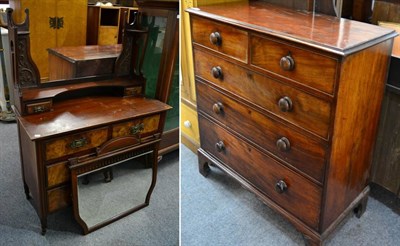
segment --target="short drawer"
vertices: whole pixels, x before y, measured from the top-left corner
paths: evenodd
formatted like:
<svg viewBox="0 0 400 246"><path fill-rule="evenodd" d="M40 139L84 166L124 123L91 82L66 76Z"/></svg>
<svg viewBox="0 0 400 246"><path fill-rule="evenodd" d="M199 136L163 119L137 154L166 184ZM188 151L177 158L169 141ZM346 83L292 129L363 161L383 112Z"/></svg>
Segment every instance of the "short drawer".
<svg viewBox="0 0 400 246"><path fill-rule="evenodd" d="M261 113L246 106L223 94L218 92L202 82L196 81L198 110L203 112L213 117L229 128L239 133L276 156L287 162L294 167L320 182L323 181L326 151L326 145L324 140L317 141L310 138Z"/></svg>
<svg viewBox="0 0 400 246"><path fill-rule="evenodd" d="M58 163L48 166L47 167L47 185L48 187L52 187L60 184L68 182L70 179L70 171L68 167L68 162L60 162L62 163Z"/></svg>
<svg viewBox="0 0 400 246"><path fill-rule="evenodd" d="M231 26L217 22L195 16L191 16L192 39L194 43L207 47L213 50L224 54L234 59L247 63L248 59L248 33Z"/></svg>
<svg viewBox="0 0 400 246"><path fill-rule="evenodd" d="M91 149L99 146L107 141L108 133L108 127L97 129L81 133L59 138L53 139L55 140L50 140L45 143L45 159L50 160L69 155L85 150Z"/></svg>
<svg viewBox="0 0 400 246"><path fill-rule="evenodd" d="M298 174L290 170L268 156L263 154L247 143L234 137L221 127L216 125L199 115L201 148L213 155L225 164L290 213L291 213L315 230L317 231L320 212L322 189L317 185Z"/></svg>
<svg viewBox="0 0 400 246"><path fill-rule="evenodd" d="M112 136L113 138L126 136L133 135L143 137L153 134L157 132L159 128L160 115L158 114L156 115L155 115L143 118L125 122L113 125L112 128Z"/></svg>
<svg viewBox="0 0 400 246"><path fill-rule="evenodd" d="M251 71L205 52L194 49L195 62L195 70L197 76L206 80L218 87L250 102L298 126L314 133L328 140L329 129L331 118L331 104L324 100L315 97L278 81ZM223 74L219 77L215 78L212 72L215 67Z"/></svg>
<svg viewBox="0 0 400 246"><path fill-rule="evenodd" d="M251 47L251 59L250 63L254 66L293 80L299 83L307 86L327 93L333 95L335 86L336 72L338 65L338 60L334 58L315 53L309 50L303 49L287 44L266 38L253 35L250 39Z"/></svg>
<svg viewBox="0 0 400 246"><path fill-rule="evenodd" d="M71 202L72 201L71 196L71 190L70 186L65 186L63 187L57 188L49 190L48 190L47 194L48 200L48 212L51 213L63 208L67 207Z"/></svg>
<svg viewBox="0 0 400 246"><path fill-rule="evenodd" d="M39 113L46 112L50 111L52 107L52 102L51 100L49 101L44 101L40 102L28 103L26 105L26 110L27 114L35 114Z"/></svg>

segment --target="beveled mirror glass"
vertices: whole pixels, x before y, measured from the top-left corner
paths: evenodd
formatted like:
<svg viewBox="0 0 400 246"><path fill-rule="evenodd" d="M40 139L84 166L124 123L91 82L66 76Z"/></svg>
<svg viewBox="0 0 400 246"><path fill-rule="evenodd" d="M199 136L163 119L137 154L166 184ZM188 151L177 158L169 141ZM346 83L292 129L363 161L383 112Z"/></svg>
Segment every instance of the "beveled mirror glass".
<svg viewBox="0 0 400 246"><path fill-rule="evenodd" d="M85 234L95 230L144 207L148 206L152 188L153 180L152 155L152 151L144 153L116 163L86 172L81 172L78 167L76 172L72 171L72 176L73 195L76 200L74 207L75 218L82 227ZM81 169L85 169L84 164Z"/></svg>

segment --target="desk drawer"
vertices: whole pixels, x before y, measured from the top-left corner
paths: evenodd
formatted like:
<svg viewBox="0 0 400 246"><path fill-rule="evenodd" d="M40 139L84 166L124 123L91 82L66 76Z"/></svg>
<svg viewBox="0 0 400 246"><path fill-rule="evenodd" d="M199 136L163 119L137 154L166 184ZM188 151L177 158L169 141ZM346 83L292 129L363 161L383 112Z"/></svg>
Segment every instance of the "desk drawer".
<svg viewBox="0 0 400 246"><path fill-rule="evenodd" d="M243 105L208 86L204 83L198 81L196 82L198 110L202 111L216 119L231 129L239 133L258 145L282 159L301 171L312 177L322 183L324 171L326 151L326 147L322 144L324 141L316 141L286 126L282 123L277 121Z"/></svg>
<svg viewBox="0 0 400 246"><path fill-rule="evenodd" d="M58 188L52 189L47 192L48 200L48 212L51 213L63 208L67 207L71 202L72 201L71 196L71 190L70 186L65 186Z"/></svg>
<svg viewBox="0 0 400 246"><path fill-rule="evenodd" d="M264 193L287 211L293 214L316 231L318 228L322 189L305 178L283 166L273 159L263 154L247 143L236 138L230 134L221 127L216 125L199 115L201 146L204 150L212 154L244 178L249 181L257 188ZM286 185L286 190L275 188L278 184L282 187ZM217 143L223 143L224 147L218 146Z"/></svg>
<svg viewBox="0 0 400 246"><path fill-rule="evenodd" d="M107 141L108 133L108 127L97 129L81 133L59 138L52 140L47 141L45 144L45 159L50 160L69 155L85 150L91 149L99 146Z"/></svg>
<svg viewBox="0 0 400 246"><path fill-rule="evenodd" d="M192 34L193 42L209 48L213 50L224 54L234 59L247 63L248 45L248 33L231 26L201 18L195 16L191 16Z"/></svg>
<svg viewBox="0 0 400 246"><path fill-rule="evenodd" d="M194 49L196 75L229 92L233 93L237 96L257 105L274 114L296 125L314 133L326 139L329 138L328 134L331 116L331 104L328 102L315 97L287 85L278 81L248 70L244 68L212 55L207 52L201 51ZM211 72L214 67L219 67L222 72L222 78L214 78ZM291 107L286 110L281 108L288 99L291 103Z"/></svg>
<svg viewBox="0 0 400 246"><path fill-rule="evenodd" d="M306 50L265 38L257 36L252 36L250 40L251 46L251 64L260 68L267 70L271 72L296 81L307 86L327 93L333 95L335 86L336 75L336 71L338 64L338 60L333 58L329 57Z"/></svg>
<svg viewBox="0 0 400 246"><path fill-rule="evenodd" d="M126 136L133 135L137 135L141 137L144 137L152 134L157 132L159 128L160 115L155 115L144 118L138 119L113 125L112 128L112 136L113 138Z"/></svg>
<svg viewBox="0 0 400 246"><path fill-rule="evenodd" d="M62 162L60 163L55 164L48 166L47 167L47 183L48 187L56 186L57 185L64 183L70 180L70 171L68 167L68 162Z"/></svg>

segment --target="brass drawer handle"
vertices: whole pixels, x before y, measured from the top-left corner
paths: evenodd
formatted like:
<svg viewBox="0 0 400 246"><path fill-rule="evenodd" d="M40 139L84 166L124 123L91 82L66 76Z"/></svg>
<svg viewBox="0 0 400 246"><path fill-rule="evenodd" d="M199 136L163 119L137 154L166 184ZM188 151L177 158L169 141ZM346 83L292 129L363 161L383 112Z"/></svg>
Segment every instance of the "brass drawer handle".
<svg viewBox="0 0 400 246"><path fill-rule="evenodd" d="M33 108L33 112L36 113L40 113L46 111L46 107L42 105L38 105L40 106L34 106Z"/></svg>
<svg viewBox="0 0 400 246"><path fill-rule="evenodd" d="M276 143L277 148L281 151L285 152L289 151L291 147L289 139L285 138L287 137L283 137L279 139L278 139Z"/></svg>
<svg viewBox="0 0 400 246"><path fill-rule="evenodd" d="M219 32L214 32L210 34L210 41L213 45L220 46L221 46L222 42L222 38Z"/></svg>
<svg viewBox="0 0 400 246"><path fill-rule="evenodd" d="M223 75L221 67L217 66L213 67L211 71L212 75L215 79L222 79L223 77Z"/></svg>
<svg viewBox="0 0 400 246"><path fill-rule="evenodd" d="M286 96L279 99L278 104L279 107L282 112L287 112L292 110L293 106L292 100L288 97Z"/></svg>
<svg viewBox="0 0 400 246"><path fill-rule="evenodd" d="M220 102L218 102L214 104L213 107L213 112L216 114L221 114L224 108L222 103Z"/></svg>
<svg viewBox="0 0 400 246"><path fill-rule="evenodd" d="M134 135L139 133L143 131L144 129L144 125L145 124L141 123L133 126L131 126L130 131L131 134Z"/></svg>
<svg viewBox="0 0 400 246"><path fill-rule="evenodd" d="M225 146L223 142L224 141L220 141L216 143L215 146L216 150L219 152L221 152L225 150Z"/></svg>
<svg viewBox="0 0 400 246"><path fill-rule="evenodd" d="M285 192L287 189L288 188L286 183L283 180L279 180L275 185L275 190L279 193L281 194Z"/></svg>
<svg viewBox="0 0 400 246"><path fill-rule="evenodd" d="M291 71L293 70L295 66L295 62L293 58L290 53L288 55L281 58L280 61L280 66L283 70L287 71Z"/></svg>
<svg viewBox="0 0 400 246"><path fill-rule="evenodd" d="M74 140L73 141L70 145L71 148L73 149L80 148L86 145L88 142L86 138L83 138Z"/></svg>

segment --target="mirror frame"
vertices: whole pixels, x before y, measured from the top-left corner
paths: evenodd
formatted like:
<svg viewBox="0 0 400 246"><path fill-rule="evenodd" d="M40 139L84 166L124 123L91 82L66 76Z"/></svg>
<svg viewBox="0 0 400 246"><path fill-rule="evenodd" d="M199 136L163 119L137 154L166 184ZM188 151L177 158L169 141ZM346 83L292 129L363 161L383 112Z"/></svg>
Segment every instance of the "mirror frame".
<svg viewBox="0 0 400 246"><path fill-rule="evenodd" d="M121 137L110 141L106 143L101 147L97 148L97 152L96 156L76 158L69 159L68 164L70 169L74 218L82 228L84 234L87 234L114 222L143 208L149 205L151 195L154 189L156 183L157 175L158 156L157 155L160 139L155 140L144 144L138 145L137 138L130 136L126 137ZM147 164L151 165L152 173L152 180L144 202L138 205L134 205L128 210L110 218L93 226L89 227L81 217L79 211L78 181L78 177L84 175L100 170L117 165L123 162L141 157L146 157L147 154L149 157ZM122 146L120 145L131 146L124 149L115 151L116 146Z"/></svg>

